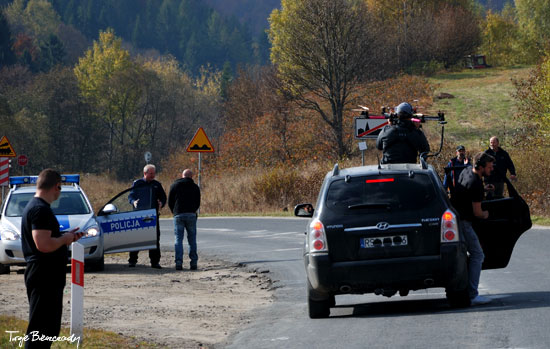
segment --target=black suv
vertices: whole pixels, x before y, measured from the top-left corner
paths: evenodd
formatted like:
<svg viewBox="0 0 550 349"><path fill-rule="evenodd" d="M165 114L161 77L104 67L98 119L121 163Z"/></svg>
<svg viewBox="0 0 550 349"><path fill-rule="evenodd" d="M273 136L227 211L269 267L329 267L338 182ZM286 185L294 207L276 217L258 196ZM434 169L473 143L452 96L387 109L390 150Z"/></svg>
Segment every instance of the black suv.
<svg viewBox="0 0 550 349"><path fill-rule="evenodd" d="M452 306L468 306L470 301L467 293L468 275L466 246L463 240L460 220L434 168L422 160L422 164L388 164L339 169L338 165L325 176L315 209L311 204L296 205L295 216L312 217L307 228L304 250L304 259L307 276L307 292L309 316L313 318L329 317L330 307L335 306L335 295L373 293L390 297L398 293L405 297L409 291L437 287L445 287L448 300ZM503 268L508 264L513 248L520 235L531 227L529 208L509 183L509 198L483 202L482 207L490 211L489 220L474 225L485 253L484 269Z"/></svg>

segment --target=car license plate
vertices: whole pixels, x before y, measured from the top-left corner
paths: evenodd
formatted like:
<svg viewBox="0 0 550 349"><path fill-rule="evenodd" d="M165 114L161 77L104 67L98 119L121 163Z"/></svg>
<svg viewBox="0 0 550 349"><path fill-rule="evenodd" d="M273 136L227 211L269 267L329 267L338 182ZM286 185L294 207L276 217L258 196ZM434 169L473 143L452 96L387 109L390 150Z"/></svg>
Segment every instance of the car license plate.
<svg viewBox="0 0 550 349"><path fill-rule="evenodd" d="M408 243L407 235L396 235L394 236L374 237L364 238L360 239L361 248L370 248L389 247L402 246L406 246Z"/></svg>

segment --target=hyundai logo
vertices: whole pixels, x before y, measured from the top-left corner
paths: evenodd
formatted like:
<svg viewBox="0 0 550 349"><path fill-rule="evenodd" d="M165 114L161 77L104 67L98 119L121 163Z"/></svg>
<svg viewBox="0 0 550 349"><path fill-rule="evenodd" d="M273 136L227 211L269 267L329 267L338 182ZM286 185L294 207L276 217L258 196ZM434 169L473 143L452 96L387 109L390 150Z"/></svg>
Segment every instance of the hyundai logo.
<svg viewBox="0 0 550 349"><path fill-rule="evenodd" d="M385 222L379 222L376 226L378 230L387 230L389 227L389 223Z"/></svg>

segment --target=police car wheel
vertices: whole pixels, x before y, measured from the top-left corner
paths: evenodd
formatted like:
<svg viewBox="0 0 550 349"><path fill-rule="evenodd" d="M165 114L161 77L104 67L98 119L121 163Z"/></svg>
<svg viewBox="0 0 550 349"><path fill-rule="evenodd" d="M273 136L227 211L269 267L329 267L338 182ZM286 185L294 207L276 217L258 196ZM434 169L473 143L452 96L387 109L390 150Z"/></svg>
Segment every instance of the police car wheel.
<svg viewBox="0 0 550 349"><path fill-rule="evenodd" d="M95 262L89 264L90 266L90 271L104 271L104 256L102 256L101 259Z"/></svg>
<svg viewBox="0 0 550 349"><path fill-rule="evenodd" d="M11 266L7 265L0 264L0 274L9 274L10 272L10 267Z"/></svg>

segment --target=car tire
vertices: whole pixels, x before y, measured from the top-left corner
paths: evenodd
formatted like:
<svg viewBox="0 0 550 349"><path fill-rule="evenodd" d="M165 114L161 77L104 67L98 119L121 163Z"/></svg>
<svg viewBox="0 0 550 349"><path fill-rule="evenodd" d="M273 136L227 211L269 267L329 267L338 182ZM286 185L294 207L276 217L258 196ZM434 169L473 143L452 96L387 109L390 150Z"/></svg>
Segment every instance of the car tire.
<svg viewBox="0 0 550 349"><path fill-rule="evenodd" d="M9 274L10 272L10 267L11 266L7 265L0 264L0 274Z"/></svg>
<svg viewBox="0 0 550 349"><path fill-rule="evenodd" d="M326 299L322 300L312 299L316 298L317 294L312 288L308 279L307 281L308 314L311 319L324 318L329 317L330 313L330 309L331 305L334 306L335 302L335 296L330 296Z"/></svg>
<svg viewBox="0 0 550 349"><path fill-rule="evenodd" d="M90 271L98 272L103 271L104 271L104 256L102 256L101 259L95 262L91 263L90 267Z"/></svg>
<svg viewBox="0 0 550 349"><path fill-rule="evenodd" d="M455 290L447 290L446 293L446 297L451 307L456 308L462 308L470 306L470 299L467 288L466 290L457 291Z"/></svg>

